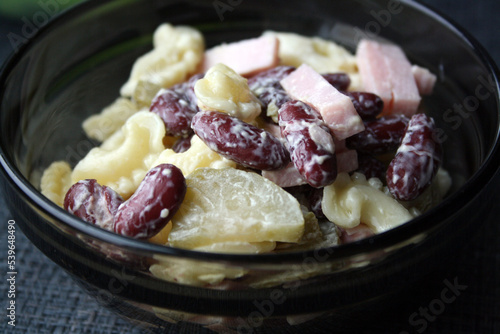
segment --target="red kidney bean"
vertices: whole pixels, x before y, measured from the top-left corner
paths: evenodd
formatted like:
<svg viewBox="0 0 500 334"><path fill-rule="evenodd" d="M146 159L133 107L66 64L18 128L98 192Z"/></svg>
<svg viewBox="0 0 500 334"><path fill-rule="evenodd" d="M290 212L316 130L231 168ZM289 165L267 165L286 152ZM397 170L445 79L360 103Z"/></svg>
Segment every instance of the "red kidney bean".
<svg viewBox="0 0 500 334"><path fill-rule="evenodd" d="M190 126L192 117L200 110L197 104L197 98L194 91L194 85L199 79L203 78L204 74L196 74L187 81L173 86L169 89L161 90L153 100L150 107L150 111L155 113L161 117L165 125L167 135L186 138L192 135L192 130Z"/></svg>
<svg viewBox="0 0 500 334"><path fill-rule="evenodd" d="M224 113L213 111L201 111L194 116L192 122L192 127L194 131L213 151L246 167L263 170L271 170L283 168L289 163L290 159L288 152L284 145L275 137L268 132L264 130Z"/></svg>
<svg viewBox="0 0 500 334"><path fill-rule="evenodd" d="M136 191L127 201L120 205L114 217L114 231L119 234L139 239L148 239L161 231L177 211L183 201L187 188L185 180L181 170L175 166L170 164L161 164L151 169L146 175Z"/></svg>
<svg viewBox="0 0 500 334"><path fill-rule="evenodd" d="M156 97L154 98L150 107L150 111L158 115L163 121L165 125L167 135L179 137L186 137L191 135L192 131L190 127L192 117L197 113L190 106L189 102L184 99L182 95L171 89L166 89L160 91Z"/></svg>
<svg viewBox="0 0 500 334"><path fill-rule="evenodd" d="M374 177L378 178L383 182L385 182L386 172L386 165L375 157L368 154L364 154L360 153L362 154L358 154L358 168L356 171L361 173L365 175L367 179Z"/></svg>
<svg viewBox="0 0 500 334"><path fill-rule="evenodd" d="M194 86L197 81L205 76L203 74L195 74L188 81L175 85L168 89L161 90L153 100L150 107L150 111L155 113L161 117L165 125L167 135L186 138L192 136L191 121L192 117L200 110L197 104L197 98L194 91Z"/></svg>
<svg viewBox="0 0 500 334"><path fill-rule="evenodd" d="M331 133L329 129L324 123L319 113L303 102L293 100L284 104L279 110L278 118L281 131L288 145L292 161L299 172L312 187L319 188L333 183L337 175L337 168L335 152L335 147Z"/></svg>
<svg viewBox="0 0 500 334"><path fill-rule="evenodd" d="M278 66L259 73L249 78L248 81L249 88L258 96L260 94L259 90L263 88L271 88L269 87L278 88L282 88L280 81L286 77L297 68L290 66Z"/></svg>
<svg viewBox="0 0 500 334"><path fill-rule="evenodd" d="M400 147L398 149L394 158L389 165L386 175L388 189L395 198L404 201L412 200L419 196L430 184L438 169L441 161L441 145L434 139L433 134L435 126L433 119L424 114L415 114L410 120L405 134Z"/></svg>
<svg viewBox="0 0 500 334"><path fill-rule="evenodd" d="M250 89L259 99L263 106L263 111L265 112L269 104L274 103L278 110L282 105L290 100L290 98L279 82L295 70L295 67L287 66L278 66L248 78L248 84Z"/></svg>
<svg viewBox="0 0 500 334"><path fill-rule="evenodd" d="M123 201L122 197L109 187L99 185L95 179L86 179L78 182L71 186L65 195L63 207L66 211L79 217L85 221L111 231L113 230L113 217L119 206Z"/></svg>
<svg viewBox="0 0 500 334"><path fill-rule="evenodd" d="M373 120L382 112L384 107L384 103L382 99L377 95L372 93L364 92L342 92L350 98L356 110L359 115L364 121L368 121Z"/></svg>
<svg viewBox="0 0 500 334"><path fill-rule="evenodd" d="M263 106L263 111L266 112L269 105L272 103L279 109L282 105L291 100L291 99L284 89L280 88L274 88L265 88L262 93L258 97Z"/></svg>
<svg viewBox="0 0 500 334"><path fill-rule="evenodd" d="M188 150L191 146L191 142L192 136L185 138L180 138L177 140L176 141L172 147L172 150L176 153L182 153Z"/></svg>
<svg viewBox="0 0 500 334"><path fill-rule="evenodd" d="M328 73L322 74L323 78L324 78L333 86L338 90L341 91L346 91L349 87L351 83L349 76L345 73L339 73Z"/></svg>
<svg viewBox="0 0 500 334"><path fill-rule="evenodd" d="M409 119L403 115L390 115L371 121L365 123L365 130L346 139L346 146L351 149L355 149L361 152L377 155L392 152L398 148L405 133Z"/></svg>
<svg viewBox="0 0 500 334"><path fill-rule="evenodd" d="M175 85L171 88L173 90L181 96L184 100L188 102L191 109L196 112L200 110L197 104L197 98L195 94L194 87L197 81L203 78L205 74L201 73L194 75L186 81L182 83Z"/></svg>

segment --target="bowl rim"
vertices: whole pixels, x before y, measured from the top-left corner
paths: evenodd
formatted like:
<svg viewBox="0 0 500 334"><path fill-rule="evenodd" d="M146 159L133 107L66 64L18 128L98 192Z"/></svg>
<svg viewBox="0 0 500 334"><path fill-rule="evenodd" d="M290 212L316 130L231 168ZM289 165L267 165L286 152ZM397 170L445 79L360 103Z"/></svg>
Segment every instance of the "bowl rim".
<svg viewBox="0 0 500 334"><path fill-rule="evenodd" d="M11 186L33 205L56 221L77 232L94 239L133 251L180 258L215 262L222 261L255 264L295 263L303 261L306 257L317 256L319 251L326 251L329 255L327 261L338 260L357 255L375 252L402 244L416 237L430 232L441 224L457 206L462 207L479 195L500 167L500 127L497 123L494 145L485 154L483 163L460 188L445 198L440 204L407 222L387 231L355 242L314 250L291 252L255 254L234 254L203 252L160 245L119 235L87 223L77 217L70 214L41 194L22 174L0 146L0 163L4 175ZM464 41L479 58L482 64L487 68L495 83L495 92L497 103L500 107L500 73L496 64L476 39L456 23L428 5L409 0L401 0L402 3L441 23ZM66 20L117 0L88 0L72 7L55 16L15 52L11 53L0 68L0 84L5 82L11 69L38 38L62 20Z"/></svg>

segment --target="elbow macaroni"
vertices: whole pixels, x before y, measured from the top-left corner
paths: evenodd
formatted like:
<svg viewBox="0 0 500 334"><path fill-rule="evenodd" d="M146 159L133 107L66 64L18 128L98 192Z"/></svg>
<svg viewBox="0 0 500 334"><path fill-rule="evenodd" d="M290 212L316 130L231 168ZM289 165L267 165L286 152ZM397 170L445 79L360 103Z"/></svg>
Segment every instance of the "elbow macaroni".
<svg viewBox="0 0 500 334"><path fill-rule="evenodd" d="M84 121L82 126L86 134L89 138L97 140L101 142L105 141L107 139L124 125L127 119L138 111L138 108L134 102L127 98L120 97L112 104L104 109L101 113L91 116Z"/></svg>
<svg viewBox="0 0 500 334"><path fill-rule="evenodd" d="M55 203L59 206L63 207L64 198L66 193L71 185L71 167L67 162L63 161L56 161L51 164L44 172L42 176L40 186L42 194Z"/></svg>
<svg viewBox="0 0 500 334"><path fill-rule="evenodd" d="M164 143L165 129L163 122L156 114L146 111L139 111L127 120L121 129L105 141L102 145L91 150L75 167L71 175L70 183L73 184L81 180L91 178L96 179L99 184L108 186L115 190L125 199L131 196L138 187L148 170L162 163L170 163L180 168L186 177L196 169L201 167L220 168L236 168L236 163L221 156L209 148L195 135L191 140L191 147L183 153L176 153L171 149L165 149Z"/></svg>
<svg viewBox="0 0 500 334"><path fill-rule="evenodd" d="M128 80L122 87L120 91L121 95L127 97L133 97L137 104L141 107L146 106L147 108L160 88L167 88L175 84L185 81L188 77L196 72L202 60L205 47L203 37L200 32L192 28L180 26L174 27L169 24L163 24L156 29L153 38L153 50L139 58L135 62Z"/></svg>
<svg viewBox="0 0 500 334"><path fill-rule="evenodd" d="M377 233L383 232L402 224L407 221L413 218L409 211L401 204L389 195L383 192L381 181L374 178L367 180L363 174L356 173L351 177L346 173L340 173L334 183L324 188L322 204L323 212L328 219L343 228L353 228L357 226L361 223L368 225L371 229Z"/></svg>
<svg viewBox="0 0 500 334"><path fill-rule="evenodd" d="M203 110L214 110L226 113L247 122L253 121L261 112L261 106L257 98L248 87L247 80L225 65L221 64L217 64L210 68L203 79L198 80L195 86L195 93L198 100L198 106Z"/></svg>
<svg viewBox="0 0 500 334"><path fill-rule="evenodd" d="M229 167L234 168L236 167L236 163L221 156L217 153L211 150L198 136L194 135L191 140L191 147L186 151L178 154L171 149L166 149L151 163L150 168L152 168L160 164L167 163L175 165L183 172L184 176L187 176L197 169L202 167L221 168Z"/></svg>
<svg viewBox="0 0 500 334"><path fill-rule="evenodd" d="M312 67L316 71L320 73L327 73L344 72L348 74L351 80L351 90L359 90L361 85L355 56L343 47L333 42L317 37L308 37L292 33L287 33L271 31L266 31L263 35L276 36L279 40L279 55L282 65L298 67L302 64L306 64Z"/></svg>
<svg viewBox="0 0 500 334"><path fill-rule="evenodd" d="M99 184L109 186L126 199L132 195L150 168L152 163L164 149L163 140L165 133L165 127L163 121L156 114L145 111L140 111L130 117L121 129L109 138L99 147L93 148L74 168L71 179L73 184L81 180L91 178L96 179Z"/></svg>

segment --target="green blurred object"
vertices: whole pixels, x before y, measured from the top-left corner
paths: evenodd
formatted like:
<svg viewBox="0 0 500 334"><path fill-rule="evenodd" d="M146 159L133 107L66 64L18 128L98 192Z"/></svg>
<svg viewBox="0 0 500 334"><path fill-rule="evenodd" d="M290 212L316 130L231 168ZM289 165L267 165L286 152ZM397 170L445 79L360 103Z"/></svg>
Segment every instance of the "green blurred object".
<svg viewBox="0 0 500 334"><path fill-rule="evenodd" d="M49 14L53 14L54 12L58 12L74 5L80 2L82 2L85 0L0 0L0 16L15 19L21 18L24 16L29 16L34 14L39 11L43 11Z"/></svg>

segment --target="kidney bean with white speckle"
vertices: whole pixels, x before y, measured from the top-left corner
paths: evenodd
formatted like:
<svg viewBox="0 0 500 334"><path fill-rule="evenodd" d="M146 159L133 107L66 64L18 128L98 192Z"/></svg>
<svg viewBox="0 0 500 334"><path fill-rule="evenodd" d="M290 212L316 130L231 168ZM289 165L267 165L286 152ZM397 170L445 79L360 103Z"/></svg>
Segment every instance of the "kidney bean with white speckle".
<svg viewBox="0 0 500 334"><path fill-rule="evenodd" d="M159 92L153 100L150 109L150 111L158 115L163 121L165 125L167 135L178 137L187 137L191 135L192 131L190 127L192 117L197 113L190 107L189 102L184 99L181 95L173 90L165 89Z"/></svg>
<svg viewBox="0 0 500 334"><path fill-rule="evenodd" d="M114 231L119 234L139 239L148 239L155 235L162 229L163 229L179 208L184 198L187 188L185 179L181 170L175 166L170 164L162 164L150 169L137 189L131 197L118 208L114 218Z"/></svg>
<svg viewBox="0 0 500 334"><path fill-rule="evenodd" d="M182 153L188 150L191 146L191 142L192 136L185 138L180 138L176 141L172 147L172 150L176 153Z"/></svg>
<svg viewBox="0 0 500 334"><path fill-rule="evenodd" d="M341 91L346 91L350 85L351 82L349 76L345 73L340 72L338 73L328 73L322 74L323 78L324 78L333 86L338 90Z"/></svg>
<svg viewBox="0 0 500 334"><path fill-rule="evenodd" d="M278 66L273 68L255 75L248 79L248 85L250 89L258 96L260 95L260 90L266 88L282 88L280 81L286 77L297 68L290 66Z"/></svg>
<svg viewBox="0 0 500 334"><path fill-rule="evenodd" d="M419 196L430 184L438 169L441 162L441 146L439 142L434 139L434 133L435 125L433 119L424 114L415 114L410 120L400 147L398 149L394 158L389 165L386 175L387 183L388 188L392 195L399 200L406 201L412 200Z"/></svg>
<svg viewBox="0 0 500 334"><path fill-rule="evenodd" d="M200 73L194 75L186 81L182 83L173 86L171 89L177 93L186 101L187 101L190 107L194 112L198 112L200 110L197 104L197 98L194 89L196 82L204 77L204 73Z"/></svg>
<svg viewBox="0 0 500 334"><path fill-rule="evenodd" d="M409 119L403 115L389 115L369 122L365 122L365 130L346 139L346 146L351 149L355 149L360 152L377 155L393 152L398 148L405 133Z"/></svg>
<svg viewBox="0 0 500 334"><path fill-rule="evenodd" d="M307 183L316 188L320 188L333 183L337 175L337 165L335 151L335 145L330 130L323 121L319 113L308 105L299 101L293 100L286 103L280 108L278 113L279 123L283 137L286 139L292 160L295 166Z"/></svg>
<svg viewBox="0 0 500 334"><path fill-rule="evenodd" d="M285 103L291 99L281 85L279 82L295 70L295 67L287 66L278 66L248 78L248 84L250 89L259 99L263 106L265 112L270 104L274 104L278 109Z"/></svg>
<svg viewBox="0 0 500 334"><path fill-rule="evenodd" d="M192 122L192 127L194 131L206 145L219 154L246 167L263 170L271 170L283 168L289 163L290 159L289 153L280 140L266 131L227 114L215 111L201 111L194 116Z"/></svg>
<svg viewBox="0 0 500 334"><path fill-rule="evenodd" d="M160 90L153 100L150 107L150 111L158 115L164 122L166 129L166 134L170 136L186 138L192 136L191 121L192 117L200 110L197 104L197 99L194 90L194 85L199 79L203 78L203 74L196 74L187 81L173 86L169 89L164 89Z"/></svg>
<svg viewBox="0 0 500 334"><path fill-rule="evenodd" d="M384 103L382 99L377 95L372 93L366 92L344 92L351 100L356 110L359 115L364 121L368 121L373 120L382 112L384 107Z"/></svg>
<svg viewBox="0 0 500 334"><path fill-rule="evenodd" d="M102 186L94 179L86 179L78 182L71 186L65 196L63 205L65 210L79 217L85 221L100 227L104 229L112 231L114 222L113 218L118 208L123 202L123 198L113 190L106 186Z"/></svg>

